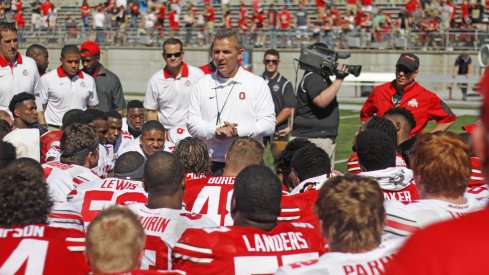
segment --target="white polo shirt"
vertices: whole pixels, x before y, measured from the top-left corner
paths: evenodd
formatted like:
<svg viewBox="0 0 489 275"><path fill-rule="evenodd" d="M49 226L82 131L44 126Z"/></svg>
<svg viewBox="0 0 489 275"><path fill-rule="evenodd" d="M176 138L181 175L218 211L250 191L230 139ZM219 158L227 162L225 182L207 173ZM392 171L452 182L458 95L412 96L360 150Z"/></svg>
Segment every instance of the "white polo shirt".
<svg viewBox="0 0 489 275"><path fill-rule="evenodd" d="M41 77L42 84L41 101L43 105L46 104L45 113L45 118L47 123L52 125L61 126L63 116L68 110L75 109L85 110L89 106L95 106L99 103L94 79L90 75L86 74L80 70L77 75L71 78L65 73L61 66L56 70L52 70Z"/></svg>
<svg viewBox="0 0 489 275"><path fill-rule="evenodd" d="M157 110L160 123L167 129L177 126L186 126L186 118L190 101L190 96L195 85L205 74L198 68L182 63L182 73L175 78L171 76L166 67L156 73L149 79L144 101L144 108L151 110Z"/></svg>
<svg viewBox="0 0 489 275"><path fill-rule="evenodd" d="M273 134L275 130L275 116L274 105L268 85L264 79L247 71L240 67L234 78L224 79L218 77L217 71L211 74L206 75L197 84L191 95L190 104L187 121L187 128L192 136L202 139L207 145L213 161L224 162L224 157L230 144L235 138L218 139L214 136L216 128L224 125L224 121L238 124L237 128L237 132L240 137L251 137L262 143L262 138Z"/></svg>
<svg viewBox="0 0 489 275"><path fill-rule="evenodd" d="M42 86L36 64L32 58L17 53L17 56L13 64L7 61L4 57L0 55L0 110L9 111L8 106L14 95L24 92L35 95L38 106L38 110L42 110L42 107L39 100L38 101L41 92Z"/></svg>

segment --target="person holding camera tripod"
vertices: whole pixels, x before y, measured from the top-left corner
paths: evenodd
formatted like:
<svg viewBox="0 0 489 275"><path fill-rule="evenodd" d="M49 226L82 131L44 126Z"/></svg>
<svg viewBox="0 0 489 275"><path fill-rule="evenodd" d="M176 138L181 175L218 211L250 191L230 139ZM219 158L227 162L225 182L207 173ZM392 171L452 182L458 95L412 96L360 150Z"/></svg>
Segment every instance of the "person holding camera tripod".
<svg viewBox="0 0 489 275"><path fill-rule="evenodd" d="M297 89L296 107L292 133L291 132L292 139L297 138L303 138L307 139L325 151L330 156L332 167L334 162L336 135L337 137L339 122L339 109L336 97L342 85L344 79L348 74L348 69L346 65L337 63L334 73L336 77L334 81L330 80L328 72L314 72L306 70L302 79Z"/></svg>
<svg viewBox="0 0 489 275"><path fill-rule="evenodd" d="M435 93L428 90L423 87L414 80L417 75L420 62L418 56L412 53L402 53L396 64L396 79L392 81L375 87L361 109L360 117L363 122L367 121L373 115L383 116L386 111L395 107L401 107L410 111L413 115L416 121L416 126L411 131L411 136L422 132L429 120L435 120L438 124L430 131L433 132L447 130L457 117L452 111Z"/></svg>

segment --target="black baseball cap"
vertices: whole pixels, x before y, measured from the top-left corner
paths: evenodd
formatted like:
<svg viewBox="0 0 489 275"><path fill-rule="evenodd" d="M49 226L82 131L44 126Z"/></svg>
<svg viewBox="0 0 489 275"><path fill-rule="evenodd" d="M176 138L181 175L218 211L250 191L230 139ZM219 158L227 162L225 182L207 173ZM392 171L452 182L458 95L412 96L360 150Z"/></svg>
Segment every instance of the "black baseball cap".
<svg viewBox="0 0 489 275"><path fill-rule="evenodd" d="M396 68L398 66L403 66L410 70L412 72L416 71L419 67L419 59L415 54L411 53L403 53L399 58L396 64Z"/></svg>

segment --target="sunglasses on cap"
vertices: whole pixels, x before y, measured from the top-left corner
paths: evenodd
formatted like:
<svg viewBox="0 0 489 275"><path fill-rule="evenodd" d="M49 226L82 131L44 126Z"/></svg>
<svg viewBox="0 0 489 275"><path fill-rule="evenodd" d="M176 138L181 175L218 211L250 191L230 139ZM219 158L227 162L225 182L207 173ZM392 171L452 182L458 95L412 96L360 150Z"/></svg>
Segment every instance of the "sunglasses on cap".
<svg viewBox="0 0 489 275"><path fill-rule="evenodd" d="M184 52L177 52L175 53L164 53L165 58L171 58L173 56L177 58L181 56L183 53Z"/></svg>
<svg viewBox="0 0 489 275"><path fill-rule="evenodd" d="M278 64L279 61L277 60L264 59L263 62L267 64L270 63L274 64Z"/></svg>

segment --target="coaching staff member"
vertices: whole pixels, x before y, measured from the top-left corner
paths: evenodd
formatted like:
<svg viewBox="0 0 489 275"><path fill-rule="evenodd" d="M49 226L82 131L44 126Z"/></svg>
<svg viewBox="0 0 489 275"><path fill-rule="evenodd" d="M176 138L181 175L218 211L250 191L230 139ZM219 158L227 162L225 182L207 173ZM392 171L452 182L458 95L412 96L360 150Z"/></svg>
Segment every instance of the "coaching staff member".
<svg viewBox="0 0 489 275"><path fill-rule="evenodd" d="M438 123L430 132L446 130L456 120L456 116L446 104L434 93L424 88L415 81L420 63L418 57L412 53L403 53L399 58L396 64L396 79L392 81L375 87L363 106L360 115L363 123L375 114L382 116L388 110L395 107L402 107L410 111L413 115L416 121L416 127L411 131L411 135L421 133L429 120L434 120Z"/></svg>
<svg viewBox="0 0 489 275"><path fill-rule="evenodd" d="M232 29L222 29L217 32L213 41L212 52L212 59L217 68L216 72L204 76L196 85L191 95L190 104L187 120L187 127L192 136L202 139L208 147L213 163L213 171L221 170L224 166L224 159L228 146L235 138L248 136L262 142L263 137L273 135L275 130L275 118L274 105L268 85L262 78L244 70L239 63L243 53L242 43L236 31Z"/></svg>
<svg viewBox="0 0 489 275"><path fill-rule="evenodd" d="M342 64L338 64L335 71L336 79L332 82L326 73L321 73L306 71L298 87L296 108L293 128L292 133L292 138L305 138L315 144L329 155L332 164L334 163L335 145L335 140L338 132L339 120L339 111L336 96L340 89L344 78L348 75L346 66ZM316 46L322 46L327 47L323 44L317 42Z"/></svg>

